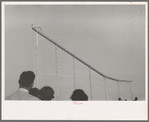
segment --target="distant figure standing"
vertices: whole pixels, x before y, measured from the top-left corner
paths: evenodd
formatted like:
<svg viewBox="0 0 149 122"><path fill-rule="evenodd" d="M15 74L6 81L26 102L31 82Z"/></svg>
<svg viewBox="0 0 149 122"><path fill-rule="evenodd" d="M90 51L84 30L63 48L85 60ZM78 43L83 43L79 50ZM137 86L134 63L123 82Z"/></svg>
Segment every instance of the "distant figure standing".
<svg viewBox="0 0 149 122"><path fill-rule="evenodd" d="M23 72L20 76L19 83L20 84L19 88L16 92L11 95L7 97L6 96L6 100L39 100L38 98L33 96L29 94L29 90L33 87L34 83L35 75L32 71L27 71Z"/></svg>
<svg viewBox="0 0 149 122"><path fill-rule="evenodd" d="M139 98L135 97L134 101L137 101L138 99Z"/></svg>
<svg viewBox="0 0 149 122"><path fill-rule="evenodd" d="M87 101L88 99L88 97L82 89L76 89L75 91L74 89L72 96L69 98L73 101Z"/></svg>
<svg viewBox="0 0 149 122"><path fill-rule="evenodd" d="M31 88L29 91L29 94L34 96L37 97L39 96L39 89L35 88Z"/></svg>
<svg viewBox="0 0 149 122"><path fill-rule="evenodd" d="M54 97L54 91L51 87L47 86L44 86L44 87L40 89L39 94L39 99L44 100L48 100L49 101L53 99Z"/></svg>

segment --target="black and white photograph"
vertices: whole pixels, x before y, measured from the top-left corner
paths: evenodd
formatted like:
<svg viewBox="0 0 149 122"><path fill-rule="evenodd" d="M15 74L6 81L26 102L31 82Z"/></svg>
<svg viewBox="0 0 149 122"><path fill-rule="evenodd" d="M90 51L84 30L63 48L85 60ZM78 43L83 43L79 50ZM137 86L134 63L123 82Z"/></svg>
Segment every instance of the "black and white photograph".
<svg viewBox="0 0 149 122"><path fill-rule="evenodd" d="M148 10L147 2L64 2L2 2L2 88L2 99L3 109L2 117L5 119L18 119L53 120L57 119L64 120L120 120L147 120L147 103L148 97L147 70L147 64L148 60L147 53L147 38L148 34L147 27L147 21ZM36 108L41 111L45 109L41 106L44 106L50 114L50 105L55 116L50 117L46 112L41 114L35 119L36 115L26 115L19 113L19 111L32 113ZM6 114L9 109L13 110L14 116ZM25 107L20 110L12 104ZM104 110L103 113L98 115L97 112ZM129 113L126 109L130 109L133 108ZM92 110L94 115L89 115ZM106 112L109 118L105 117ZM27 106L31 110L26 110ZM136 112L132 111L136 109L138 110ZM142 114L138 113L139 109ZM61 112L62 115L57 115ZM120 112L117 110L123 110Z"/></svg>

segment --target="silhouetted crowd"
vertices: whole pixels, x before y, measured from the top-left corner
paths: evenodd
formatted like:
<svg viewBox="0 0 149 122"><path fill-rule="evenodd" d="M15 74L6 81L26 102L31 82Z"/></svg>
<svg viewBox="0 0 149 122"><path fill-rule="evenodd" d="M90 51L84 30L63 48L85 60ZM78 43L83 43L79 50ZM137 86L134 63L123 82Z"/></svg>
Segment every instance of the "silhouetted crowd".
<svg viewBox="0 0 149 122"><path fill-rule="evenodd" d="M20 77L18 82L19 84L19 88L16 92L11 95L7 97L6 96L6 100L44 100L51 101L54 97L54 90L49 86L45 86L40 89L34 88L33 88L35 76L34 72L30 71L26 71L24 72L20 75ZM82 89L78 89L74 90L70 98L73 101L87 101L88 99L88 97ZM118 98L118 101L127 101L127 99L123 100L120 98ZM137 101L138 99L136 96L135 99L132 101Z"/></svg>
<svg viewBox="0 0 149 122"><path fill-rule="evenodd" d="M127 101L127 99L123 100L122 100L119 96L118 101ZM135 99L132 101L137 101L138 99L136 96Z"/></svg>
<svg viewBox="0 0 149 122"><path fill-rule="evenodd" d="M49 86L45 86L40 89L36 88L33 88L35 76L34 72L30 71L27 71L23 72L20 76L20 78L18 82L19 84L19 89L14 93L7 97L6 96L6 100L45 100L49 101L53 99L54 97L54 90ZM74 90L70 98L71 100L76 101L87 101L88 99L88 97L83 90L79 89L75 89L77 90Z"/></svg>

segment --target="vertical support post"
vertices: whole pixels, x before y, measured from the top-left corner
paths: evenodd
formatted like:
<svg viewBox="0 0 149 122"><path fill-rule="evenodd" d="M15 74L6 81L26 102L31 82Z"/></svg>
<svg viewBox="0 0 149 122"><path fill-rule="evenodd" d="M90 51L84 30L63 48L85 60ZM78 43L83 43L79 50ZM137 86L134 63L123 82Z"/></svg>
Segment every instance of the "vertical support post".
<svg viewBox="0 0 149 122"><path fill-rule="evenodd" d="M105 88L105 98L107 102L107 98L106 87L106 81L104 76L104 80Z"/></svg>
<svg viewBox="0 0 149 122"><path fill-rule="evenodd" d="M90 84L90 89L91 99L92 101L92 89L91 76L91 71L89 66L89 72Z"/></svg>
<svg viewBox="0 0 149 122"><path fill-rule="evenodd" d="M56 96L58 100L59 98L59 91L58 87L59 89L58 84L59 86L57 78L58 77L57 74L58 74L57 67L57 45L55 45L55 57L56 63L55 64L56 70L55 68L56 72L55 71L56 75L56 81L57 91L57 95Z"/></svg>
<svg viewBox="0 0 149 122"><path fill-rule="evenodd" d="M34 58L32 56L33 54L32 53L34 52L34 48L31 48L35 46L34 44L32 45L30 45L30 51L31 49L30 57L29 57L31 61L29 63L29 67L32 67L34 62L32 62ZM33 32L32 31L32 36L31 41L34 40L33 36ZM34 39L36 40L36 38ZM35 42L35 44L36 44L36 43ZM35 56L36 56L36 55L35 54Z"/></svg>
<svg viewBox="0 0 149 122"><path fill-rule="evenodd" d="M37 89L39 84L38 83L38 31L37 33L36 40L37 38L36 43L36 75L37 81L36 79L37 82L36 87L37 85Z"/></svg>
<svg viewBox="0 0 149 122"><path fill-rule="evenodd" d="M133 100L132 88L131 87L131 82L129 82L130 88L131 100Z"/></svg>
<svg viewBox="0 0 149 122"><path fill-rule="evenodd" d="M75 66L74 57L72 57L73 59L73 69L74 81L74 91L76 89L75 76Z"/></svg>
<svg viewBox="0 0 149 122"><path fill-rule="evenodd" d="M117 81L118 89L118 98L120 98L120 92L119 85L119 81Z"/></svg>

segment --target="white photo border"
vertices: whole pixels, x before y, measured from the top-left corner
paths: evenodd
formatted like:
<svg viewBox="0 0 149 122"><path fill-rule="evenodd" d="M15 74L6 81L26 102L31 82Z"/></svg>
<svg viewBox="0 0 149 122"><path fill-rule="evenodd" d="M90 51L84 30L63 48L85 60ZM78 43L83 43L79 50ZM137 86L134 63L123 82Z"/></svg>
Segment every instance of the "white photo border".
<svg viewBox="0 0 149 122"><path fill-rule="evenodd" d="M1 14L2 18L2 88L1 90L2 96L1 100L2 104L2 120L147 120L148 118L148 81L148 27L148 3L146 2L2 2L1 6L2 12ZM146 54L145 59L145 81L146 79L145 86L146 86L145 93L145 101L128 101L124 102L114 101L92 101L82 102L82 105L74 105L72 101L60 101L62 102L56 101L47 102L35 101L6 101L4 100L5 82L5 25L5 5L136 5L134 4L141 5L145 5L146 9L146 26L145 30L146 35L145 42L145 50ZM30 106L32 106L32 110L31 108Z"/></svg>

